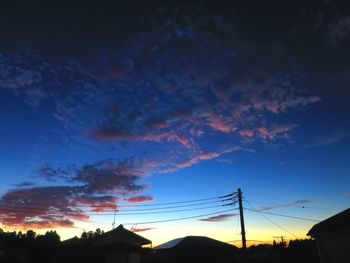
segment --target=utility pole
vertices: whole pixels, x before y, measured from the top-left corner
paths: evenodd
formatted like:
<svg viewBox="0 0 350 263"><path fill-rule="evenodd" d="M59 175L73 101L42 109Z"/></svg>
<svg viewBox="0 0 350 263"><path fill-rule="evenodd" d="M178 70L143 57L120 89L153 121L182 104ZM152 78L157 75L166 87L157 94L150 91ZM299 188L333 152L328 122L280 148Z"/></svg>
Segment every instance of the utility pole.
<svg viewBox="0 0 350 263"><path fill-rule="evenodd" d="M246 240L245 231L244 218L242 202L242 193L240 188L238 188L238 201L239 205L240 219L241 227L242 243L242 247L245 252L246 249Z"/></svg>

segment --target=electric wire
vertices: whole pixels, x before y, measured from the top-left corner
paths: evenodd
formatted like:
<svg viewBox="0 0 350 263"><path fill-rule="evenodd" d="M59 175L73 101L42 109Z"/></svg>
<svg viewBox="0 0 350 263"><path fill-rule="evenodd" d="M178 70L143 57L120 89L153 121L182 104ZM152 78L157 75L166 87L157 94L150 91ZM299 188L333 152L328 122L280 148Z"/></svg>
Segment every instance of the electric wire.
<svg viewBox="0 0 350 263"><path fill-rule="evenodd" d="M140 212L134 213L116 213L117 216L136 215L150 215L155 214L172 213L189 211L200 210L215 208L217 208L223 206L227 206L225 205L213 205L215 206L196 207L198 208L180 209L176 210L160 211L144 212L138 213ZM60 211L62 210L57 211L53 211L47 210L49 211L40 211L43 212L48 212L44 214L47 215L58 215L64 212L64 215L80 215L103 216L114 215L114 213L105 213L103 212L99 213L79 212L73 213L73 211L68 212ZM37 210L21 210L15 209L15 210L4 208L6 209L1 209L3 210L14 213L21 213L19 212L27 213L31 213L36 214L41 212Z"/></svg>
<svg viewBox="0 0 350 263"><path fill-rule="evenodd" d="M337 210L333 208L321 207L316 207L312 206L302 205L295 203L292 202L288 204L288 207L294 207L298 208L309 209L328 210ZM251 203L261 204L272 205L278 207L287 207L285 204L278 203L272 202L258 201L254 201L245 199L245 200L250 202Z"/></svg>
<svg viewBox="0 0 350 263"><path fill-rule="evenodd" d="M281 229L287 233L288 233L296 238L298 238L298 236L288 230L276 223L271 220L257 209L244 198L243 198L248 205L249 205L263 217L271 223Z"/></svg>
<svg viewBox="0 0 350 263"><path fill-rule="evenodd" d="M248 242L254 242L265 243L269 243L270 241L255 240L245 240ZM227 243L241 242L242 241L240 238L239 240L227 241Z"/></svg>
<svg viewBox="0 0 350 263"><path fill-rule="evenodd" d="M230 209L221 211L212 213L205 214L193 216L178 218L169 219L163 220L154 221L142 222L124 223L122 224L125 225L134 225L151 224L160 223L176 221L184 220L189 219L197 218L214 215L223 213L236 210L239 208L234 208L233 210L232 208Z"/></svg>
<svg viewBox="0 0 350 263"><path fill-rule="evenodd" d="M161 203L143 204L118 205L110 203L109 203L105 205L84 205L82 204L78 205L74 205L74 207L84 207L88 208L93 207L111 207L111 205L114 205L120 208L122 207L126 208L135 207L143 207L162 206L176 204L182 204L199 202L217 199L226 199L230 197L235 197L235 193L230 193L230 194L213 197L197 199L180 201L170 202ZM64 207L69 206L73 206L73 204L64 204L48 202L27 202L29 203L23 202L7 202L3 200L0 200L0 207L6 205L14 205L25 206L29 204L31 206L53 206L57 207L64 206Z"/></svg>
<svg viewBox="0 0 350 263"><path fill-rule="evenodd" d="M281 214L275 213L264 211L253 209L246 208L244 209L248 210L261 213L273 215L283 217L296 219L301 220L317 222L321 222L322 221L314 219L299 217L293 216Z"/></svg>
<svg viewBox="0 0 350 263"><path fill-rule="evenodd" d="M14 206L4 207L0 206L0 209L4 211L17 212L35 211L40 212L50 212L48 211L57 212L78 213L91 214L93 211L86 211L79 209L75 211L71 209L67 208L59 208L53 207L43 208L29 207L31 206L15 207ZM225 206L230 204L225 203L233 200L230 199L224 199L222 200L212 201L190 204L173 206L163 207L148 208L136 209L129 209L119 210L117 209L118 214L121 214L123 211L128 212L143 212L147 211L164 210L189 207L194 207L217 203L223 203L224 207ZM74 209L78 209L75 206ZM102 214L103 212L99 213L97 214ZM100 208L105 208L103 207L97 207Z"/></svg>

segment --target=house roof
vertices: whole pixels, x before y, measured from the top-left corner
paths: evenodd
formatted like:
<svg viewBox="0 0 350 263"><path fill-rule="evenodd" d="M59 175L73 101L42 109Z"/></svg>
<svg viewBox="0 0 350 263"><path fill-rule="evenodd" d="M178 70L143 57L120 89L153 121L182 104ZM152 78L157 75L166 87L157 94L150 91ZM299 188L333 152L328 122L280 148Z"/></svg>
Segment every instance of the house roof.
<svg viewBox="0 0 350 263"><path fill-rule="evenodd" d="M350 208L349 208L345 210L331 217L330 217L323 221L315 225L311 228L307 234L308 235L312 237L316 237L322 234L326 233L342 231L347 230L345 229L350 230Z"/></svg>
<svg viewBox="0 0 350 263"><path fill-rule="evenodd" d="M113 230L110 231L103 234L94 242L94 246L98 247L101 246L110 245L116 243L120 243L128 245L137 247L141 247L142 245L146 245L151 243L151 241L135 233L124 228L123 225L119 225L118 227Z"/></svg>
<svg viewBox="0 0 350 263"><path fill-rule="evenodd" d="M230 245L230 244L213 239L207 237L201 236L185 236L187 237L179 238L175 239L158 246L153 249L166 249L182 247L182 248L187 247L211 247L220 248L218 247L234 248L234 246Z"/></svg>
<svg viewBox="0 0 350 263"><path fill-rule="evenodd" d="M61 242L63 243L61 244L68 245L72 244L77 243L81 240L76 236L72 237L74 238L67 239Z"/></svg>

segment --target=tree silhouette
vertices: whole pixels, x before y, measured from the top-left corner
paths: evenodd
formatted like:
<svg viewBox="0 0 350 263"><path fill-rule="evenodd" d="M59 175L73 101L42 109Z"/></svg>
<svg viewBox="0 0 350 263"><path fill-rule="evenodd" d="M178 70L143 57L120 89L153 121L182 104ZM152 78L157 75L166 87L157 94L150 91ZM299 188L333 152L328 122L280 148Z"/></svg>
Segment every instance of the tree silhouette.
<svg viewBox="0 0 350 263"><path fill-rule="evenodd" d="M99 228L97 228L94 233L94 231L87 231L89 232L84 231L81 235L81 239L86 240L95 238L103 234L105 232Z"/></svg>
<svg viewBox="0 0 350 263"><path fill-rule="evenodd" d="M40 263L51 262L50 258L53 256L55 251L59 248L60 244L60 237L56 231L48 231L43 235L37 234L34 230L29 230L25 233L13 231L14 232L6 232L0 228L0 248L3 252L1 253L0 260L1 263L15 262L34 263Z"/></svg>

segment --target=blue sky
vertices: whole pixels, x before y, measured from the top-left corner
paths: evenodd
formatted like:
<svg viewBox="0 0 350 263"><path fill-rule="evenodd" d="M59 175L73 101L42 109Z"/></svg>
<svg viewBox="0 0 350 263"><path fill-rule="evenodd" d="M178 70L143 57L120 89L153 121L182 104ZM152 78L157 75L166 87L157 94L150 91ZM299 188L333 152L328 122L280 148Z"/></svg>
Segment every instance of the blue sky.
<svg viewBox="0 0 350 263"><path fill-rule="evenodd" d="M0 148L1 199L0 214L2 226L8 229L58 229L63 239L96 228L110 229L113 211L127 205L153 204L216 197L234 192L238 187L242 188L245 197L256 209L321 220L348 207L350 199L349 154L350 127L347 113L350 109L348 104L349 66L344 64L345 58L338 50L344 50L348 35L337 34L337 27L332 31L311 31L325 41L333 36L329 43L317 46L318 41L304 38L300 28L293 28L286 22L285 32L276 28L274 37L268 34L261 39L258 24L256 31L250 32L245 22L231 20L223 13L192 13L185 9L186 16L178 16L175 10L164 8L147 14L132 23L141 23L140 30L114 27L117 36L86 41L63 32L57 33L73 51L60 49L61 42L49 41L47 35L40 36L50 42L44 47L33 43L34 35L28 42L14 38L10 49L3 44L0 54ZM182 235L198 234L211 236L224 241L233 240L236 234L234 227L238 218L233 211L214 218L209 216L180 222L146 225L143 234L157 244ZM281 234L294 237L266 221L261 215L246 210L248 239L270 240L272 236ZM174 214L117 217L117 223L152 221L217 212L224 208L217 207ZM269 218L302 238L314 223L270 216ZM307 46L316 45L313 51L302 50L285 36L296 30L296 37ZM344 23L346 17L335 17L333 24ZM82 40L82 50L73 48ZM168 12L172 15L166 19L162 16Z"/></svg>

